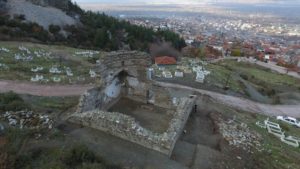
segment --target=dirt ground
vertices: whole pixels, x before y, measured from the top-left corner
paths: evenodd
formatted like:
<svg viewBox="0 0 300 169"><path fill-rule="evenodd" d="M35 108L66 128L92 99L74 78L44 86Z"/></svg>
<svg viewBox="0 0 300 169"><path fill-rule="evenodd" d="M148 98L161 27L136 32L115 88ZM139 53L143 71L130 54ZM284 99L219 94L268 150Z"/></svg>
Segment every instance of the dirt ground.
<svg viewBox="0 0 300 169"><path fill-rule="evenodd" d="M159 107L139 102L132 100L128 98L124 97L119 100L116 104L111 107L108 111L113 112L119 112L133 117L139 122L141 126L153 131L160 133L162 133L166 131L169 125L169 121L171 120L172 116L166 109Z"/></svg>

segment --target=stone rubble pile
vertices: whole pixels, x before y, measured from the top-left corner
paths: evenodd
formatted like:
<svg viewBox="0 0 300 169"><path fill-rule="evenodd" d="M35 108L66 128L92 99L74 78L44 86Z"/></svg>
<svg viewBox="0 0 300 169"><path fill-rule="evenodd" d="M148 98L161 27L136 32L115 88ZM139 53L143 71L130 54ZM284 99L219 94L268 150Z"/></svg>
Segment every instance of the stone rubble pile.
<svg viewBox="0 0 300 169"><path fill-rule="evenodd" d="M236 122L235 120L231 120L227 122L224 121L220 119L219 128L219 130L225 140L229 142L229 145L235 146L236 147L241 148L246 151L250 152L253 148L259 151L261 151L260 149L261 145L260 143L261 137L260 135L254 132L250 131L249 127L244 123Z"/></svg>
<svg viewBox="0 0 300 169"><path fill-rule="evenodd" d="M32 129L44 129L42 128L48 129L52 129L53 127L53 122L48 115L42 115L35 113L31 111L18 111L14 112L10 111L7 111L0 116L0 119L6 120L10 126L13 126L18 127L21 129L25 128Z"/></svg>

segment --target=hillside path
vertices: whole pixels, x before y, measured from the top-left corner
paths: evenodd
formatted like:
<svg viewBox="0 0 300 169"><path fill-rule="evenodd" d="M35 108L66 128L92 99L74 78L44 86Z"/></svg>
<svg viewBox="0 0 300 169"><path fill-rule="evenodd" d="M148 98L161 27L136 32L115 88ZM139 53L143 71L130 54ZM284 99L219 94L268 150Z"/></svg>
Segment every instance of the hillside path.
<svg viewBox="0 0 300 169"><path fill-rule="evenodd" d="M19 94L28 94L38 96L78 96L82 94L88 89L93 88L93 85L45 85L27 82L23 82L4 80L0 80L0 93L12 91Z"/></svg>
<svg viewBox="0 0 300 169"><path fill-rule="evenodd" d="M192 91L196 94L203 94L211 97L217 102L241 110L256 113L272 116L282 115L286 115L298 118L300 118L300 103L297 105L272 105L264 104L252 101L244 98L231 96L205 90L193 88L181 85L171 83L157 82L153 82L158 85L164 87L174 88ZM39 96L78 96L84 93L85 91L94 87L94 85L48 85L36 84L28 82L21 82L4 80L0 80L0 92L4 92L13 91L19 94L27 94Z"/></svg>

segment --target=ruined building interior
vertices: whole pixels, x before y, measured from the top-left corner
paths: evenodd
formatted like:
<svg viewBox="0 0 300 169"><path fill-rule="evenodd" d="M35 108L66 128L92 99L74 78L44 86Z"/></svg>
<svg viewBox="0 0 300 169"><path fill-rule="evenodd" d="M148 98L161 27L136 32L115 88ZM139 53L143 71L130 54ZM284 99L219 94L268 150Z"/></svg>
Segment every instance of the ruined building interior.
<svg viewBox="0 0 300 169"><path fill-rule="evenodd" d="M77 111L69 118L70 122L93 128L115 136L135 143L170 156L177 140L182 133L183 129L195 103L195 96L176 98L172 97L170 92L153 81L146 76L147 69L151 64L150 57L146 54L138 52L116 52L102 58L98 66L98 73L101 74L102 83L97 87L90 90L83 94L80 100Z"/></svg>

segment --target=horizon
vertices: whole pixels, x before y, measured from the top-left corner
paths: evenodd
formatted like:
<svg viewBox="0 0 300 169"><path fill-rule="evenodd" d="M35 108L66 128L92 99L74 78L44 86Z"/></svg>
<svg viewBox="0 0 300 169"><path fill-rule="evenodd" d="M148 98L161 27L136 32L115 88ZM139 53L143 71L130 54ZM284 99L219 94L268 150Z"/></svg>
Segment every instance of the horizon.
<svg viewBox="0 0 300 169"><path fill-rule="evenodd" d="M186 1L178 0L164 0L163 2L159 0L147 0L149 1L143 0L123 0L122 2L115 0L71 0L74 2L78 3L79 5L82 4L109 4L122 5L126 4L131 5L138 4L149 5L153 5L157 4L158 5L163 4L167 5L176 4L194 4L221 3L241 3L252 4L271 3L277 3L282 4L294 2L299 3L299 1L295 0L254 0L250 1L244 0L184 0Z"/></svg>

